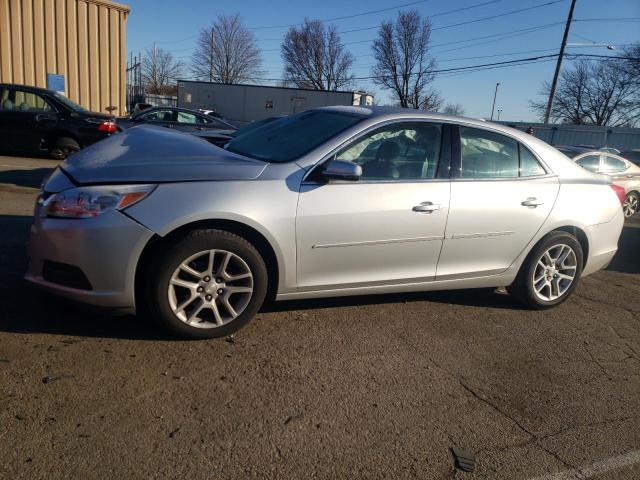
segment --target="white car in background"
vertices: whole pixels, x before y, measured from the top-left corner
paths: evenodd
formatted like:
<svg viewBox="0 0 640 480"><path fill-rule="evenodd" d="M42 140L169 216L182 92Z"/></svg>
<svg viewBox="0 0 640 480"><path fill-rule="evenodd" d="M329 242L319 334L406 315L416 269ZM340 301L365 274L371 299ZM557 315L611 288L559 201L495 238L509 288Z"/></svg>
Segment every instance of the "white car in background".
<svg viewBox="0 0 640 480"><path fill-rule="evenodd" d="M631 217L638 212L640 205L640 168L632 162L620 156L610 153L602 151L590 151L579 154L572 159L586 169L595 173L600 173L611 177L613 183L625 189L625 199L623 205L623 211L626 218Z"/></svg>

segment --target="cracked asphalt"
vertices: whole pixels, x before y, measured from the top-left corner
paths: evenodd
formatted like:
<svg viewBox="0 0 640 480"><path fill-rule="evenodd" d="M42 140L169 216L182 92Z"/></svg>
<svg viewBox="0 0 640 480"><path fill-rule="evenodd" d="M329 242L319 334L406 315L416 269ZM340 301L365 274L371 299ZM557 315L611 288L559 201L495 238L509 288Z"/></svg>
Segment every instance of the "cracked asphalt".
<svg viewBox="0 0 640 480"><path fill-rule="evenodd" d="M554 310L536 312L519 309L506 294L487 290L406 294L277 303L267 307L230 341L171 341L157 334L152 325L133 317L107 317L49 297L26 286L21 279L26 267L25 247L34 199L42 177L56 164L46 159L0 158L0 478L185 478L222 479L245 478L441 478L468 479L588 478L554 474L597 465L582 472L591 479L640 479L640 463L634 460L640 447L640 219L629 221L621 236L620 251L608 269L583 279L573 298ZM472 474L455 469L450 449L454 446L475 453L476 467Z"/></svg>

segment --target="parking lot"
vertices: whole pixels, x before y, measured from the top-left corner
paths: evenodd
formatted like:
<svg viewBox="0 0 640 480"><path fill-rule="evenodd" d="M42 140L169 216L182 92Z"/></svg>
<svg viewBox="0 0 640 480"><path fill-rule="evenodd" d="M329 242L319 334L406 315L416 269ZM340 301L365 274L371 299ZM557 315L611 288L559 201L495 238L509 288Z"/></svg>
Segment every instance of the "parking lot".
<svg viewBox="0 0 640 480"><path fill-rule="evenodd" d="M52 298L29 288L22 280L27 261L25 251L34 200L42 177L57 163L48 159L0 157L0 439L0 477L5 478L395 478L640 478L640 216L625 225L618 254L607 270L585 278L570 301L544 313L519 309L502 291L457 291L284 302L266 306L255 320L231 339L206 341L171 341L158 334L152 325L133 317L107 317ZM451 447L472 451L477 462L473 474L455 470Z"/></svg>

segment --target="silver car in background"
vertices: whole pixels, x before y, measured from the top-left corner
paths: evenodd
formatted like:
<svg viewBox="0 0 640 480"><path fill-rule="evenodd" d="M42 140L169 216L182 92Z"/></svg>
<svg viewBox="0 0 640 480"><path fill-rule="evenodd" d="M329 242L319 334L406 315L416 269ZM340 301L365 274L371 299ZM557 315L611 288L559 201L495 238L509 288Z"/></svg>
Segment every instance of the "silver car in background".
<svg viewBox="0 0 640 480"><path fill-rule="evenodd" d="M223 150L189 135L149 126L137 126L82 151L63 163L46 182L37 203L29 248L31 262L25 279L50 291L81 302L133 312L147 312L177 335L194 338L224 336L247 324L268 297L278 300L367 294L506 286L511 294L528 307L543 310L569 298L580 278L605 267L615 254L623 223L619 188L611 185L608 178L590 173L547 144L517 130L483 121L395 108L326 107L275 120L231 141Z"/></svg>
<svg viewBox="0 0 640 480"><path fill-rule="evenodd" d="M614 184L623 188L625 196L623 206L623 212L626 218L631 217L640 210L640 168L632 162L618 155L609 152L597 151L588 151L573 157L574 161L591 172L598 173L609 176Z"/></svg>

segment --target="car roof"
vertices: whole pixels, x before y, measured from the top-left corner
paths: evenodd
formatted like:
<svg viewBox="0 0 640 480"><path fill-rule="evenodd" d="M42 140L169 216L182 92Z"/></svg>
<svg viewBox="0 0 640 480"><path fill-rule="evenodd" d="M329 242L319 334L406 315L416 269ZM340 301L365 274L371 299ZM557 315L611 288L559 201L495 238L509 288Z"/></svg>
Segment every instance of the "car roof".
<svg viewBox="0 0 640 480"><path fill-rule="evenodd" d="M36 92L41 93L45 93L54 94L55 92L49 89L44 88L20 84L0 83L0 88L17 88L22 90Z"/></svg>
<svg viewBox="0 0 640 480"><path fill-rule="evenodd" d="M148 113L157 110L163 110L182 111L195 114L201 116L208 116L200 111L196 110L179 107L165 106L151 106L151 107L137 112L131 116L136 116Z"/></svg>
<svg viewBox="0 0 640 480"><path fill-rule="evenodd" d="M315 110L340 112L350 114L360 115L373 121L379 121L399 119L418 119L431 120L437 122L452 123L492 130L501 133L514 137L525 144L533 144L539 147L543 145L548 147L548 144L530 134L516 128L478 118L473 118L435 112L414 109L389 106L371 106L367 107L353 106L331 106L327 107L320 107Z"/></svg>
<svg viewBox="0 0 640 480"><path fill-rule="evenodd" d="M380 117L401 118L422 118L428 120L457 123L472 124L482 127L490 126L493 129L500 130L510 134L518 133L529 136L526 138L536 138L528 134L515 128L485 120L481 118L474 118L455 115L437 112L433 112L409 108L390 106L370 106L366 107L354 106L330 106L328 107L320 107L315 110L321 110L348 113L361 115L370 118Z"/></svg>

